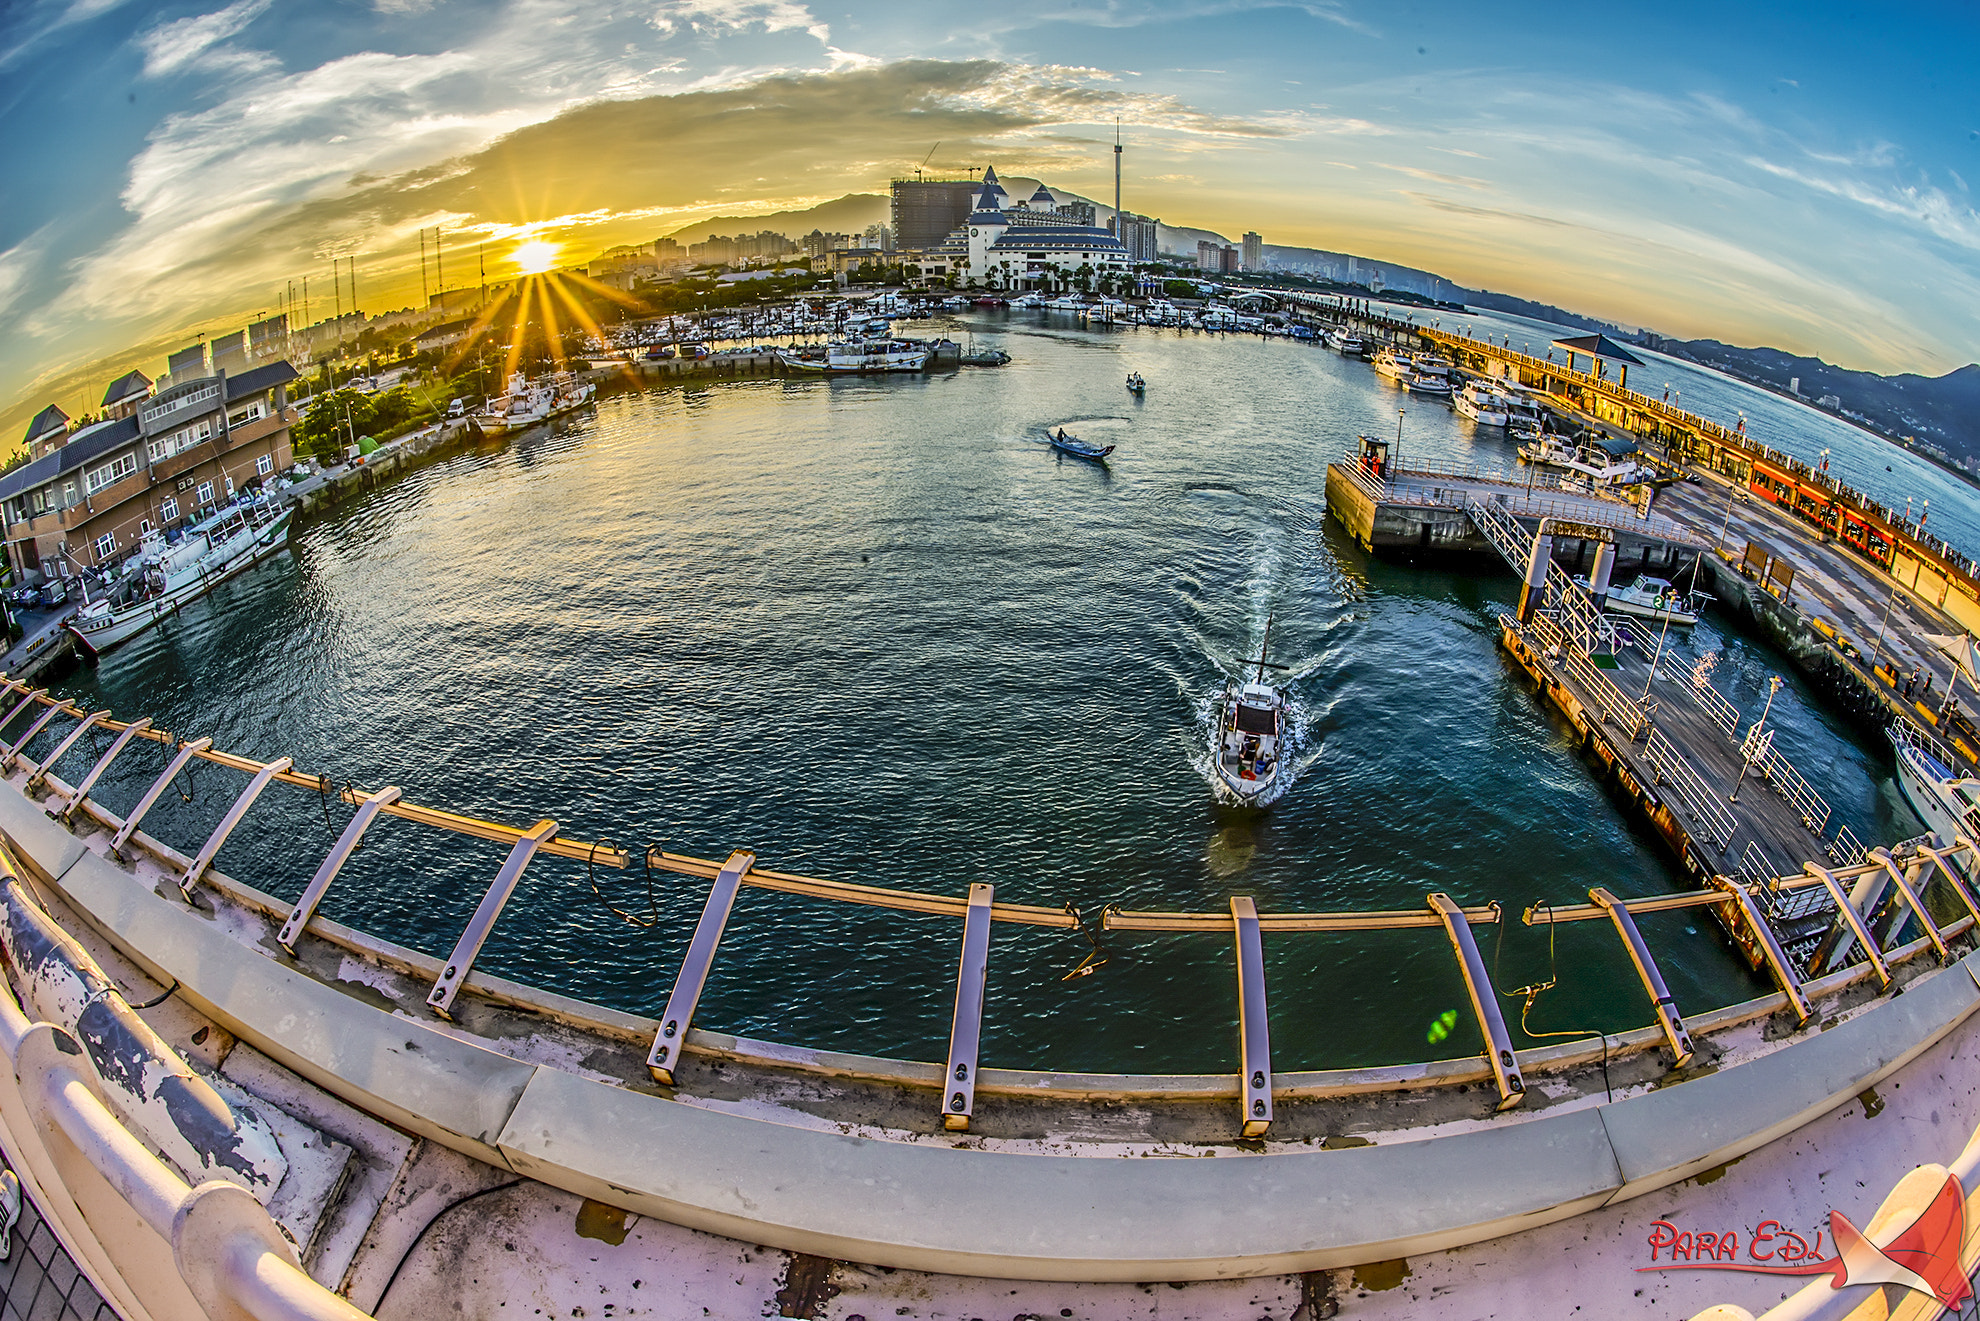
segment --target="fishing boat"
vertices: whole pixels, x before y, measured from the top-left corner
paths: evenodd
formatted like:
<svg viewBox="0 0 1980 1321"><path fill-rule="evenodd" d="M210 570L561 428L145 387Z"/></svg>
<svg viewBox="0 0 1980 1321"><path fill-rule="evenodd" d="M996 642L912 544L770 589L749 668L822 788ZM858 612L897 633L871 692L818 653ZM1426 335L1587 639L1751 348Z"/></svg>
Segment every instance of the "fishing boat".
<svg viewBox="0 0 1980 1321"><path fill-rule="evenodd" d="M1710 593L1695 590L1687 591L1680 589L1664 578L1643 574L1628 586L1611 588L1605 607L1606 611L1679 627L1690 627L1697 623L1705 602L1715 599Z"/></svg>
<svg viewBox="0 0 1980 1321"><path fill-rule="evenodd" d="M506 393L489 402L484 410L472 416L484 436L495 437L526 428L577 410L591 402L597 388L592 383L580 382L569 373L559 372L550 377L531 381L518 371L510 376Z"/></svg>
<svg viewBox="0 0 1980 1321"><path fill-rule="evenodd" d="M1271 621L1269 616L1260 657L1242 663L1247 666L1257 665L1256 677L1250 682L1227 685L1212 746L1212 757L1219 785L1242 804L1255 804L1268 797L1280 781L1287 700L1283 689L1265 682L1266 669L1285 671L1289 667L1268 662Z"/></svg>
<svg viewBox="0 0 1980 1321"><path fill-rule="evenodd" d="M1955 772L1951 756L1937 741L1907 720L1899 720L1886 730L1895 754L1898 784L1905 801L1945 847L1961 836L1980 839L1980 780Z"/></svg>
<svg viewBox="0 0 1980 1321"><path fill-rule="evenodd" d="M1053 449L1081 458L1096 462L1103 462L1115 449L1115 445L1098 446L1082 441L1061 428L1047 437Z"/></svg>
<svg viewBox="0 0 1980 1321"><path fill-rule="evenodd" d="M1374 368L1380 374L1402 382L1407 382L1414 372L1414 354L1391 347L1385 347L1378 351L1373 361Z"/></svg>
<svg viewBox="0 0 1980 1321"><path fill-rule="evenodd" d="M1511 400L1477 379L1466 383L1454 398L1454 407L1458 413L1482 425L1493 426L1505 426L1509 424Z"/></svg>
<svg viewBox="0 0 1980 1321"><path fill-rule="evenodd" d="M1139 373L1130 373L1126 380L1126 388L1129 392L1138 396L1146 393L1146 383Z"/></svg>
<svg viewBox="0 0 1980 1321"><path fill-rule="evenodd" d="M144 539L129 571L106 595L86 605L66 627L90 654L100 657L230 578L285 548L294 506L278 509L264 498L228 506L189 527L179 541L169 544L156 532Z"/></svg>
<svg viewBox="0 0 1980 1321"><path fill-rule="evenodd" d="M794 370L827 374L873 374L920 371L925 367L931 355L927 348L896 339L834 341L821 346L813 345L778 351L777 355L783 365Z"/></svg>

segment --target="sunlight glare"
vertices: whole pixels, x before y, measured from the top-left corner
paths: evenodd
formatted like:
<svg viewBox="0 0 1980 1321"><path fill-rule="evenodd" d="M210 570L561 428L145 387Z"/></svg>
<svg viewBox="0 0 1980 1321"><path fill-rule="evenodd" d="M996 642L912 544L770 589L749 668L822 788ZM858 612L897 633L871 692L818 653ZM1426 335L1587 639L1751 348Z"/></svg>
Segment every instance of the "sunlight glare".
<svg viewBox="0 0 1980 1321"><path fill-rule="evenodd" d="M549 270L555 266L560 245L541 239L534 239L520 245L511 256L523 274L530 275L539 274Z"/></svg>

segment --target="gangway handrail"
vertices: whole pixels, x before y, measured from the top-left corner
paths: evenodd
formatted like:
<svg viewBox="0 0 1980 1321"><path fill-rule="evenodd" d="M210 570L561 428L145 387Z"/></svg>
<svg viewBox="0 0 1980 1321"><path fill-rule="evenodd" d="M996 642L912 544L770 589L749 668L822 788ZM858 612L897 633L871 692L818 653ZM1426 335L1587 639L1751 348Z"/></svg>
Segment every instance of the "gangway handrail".
<svg viewBox="0 0 1980 1321"><path fill-rule="evenodd" d="M1257 913L1260 932L1340 932L1441 927L1444 919L1429 907L1409 910L1378 910L1361 912ZM1124 910L1110 906L1101 914L1104 931L1181 932L1228 932L1232 920L1229 912L1180 912ZM1502 910L1495 904L1462 908L1462 915L1473 925L1499 922Z"/></svg>

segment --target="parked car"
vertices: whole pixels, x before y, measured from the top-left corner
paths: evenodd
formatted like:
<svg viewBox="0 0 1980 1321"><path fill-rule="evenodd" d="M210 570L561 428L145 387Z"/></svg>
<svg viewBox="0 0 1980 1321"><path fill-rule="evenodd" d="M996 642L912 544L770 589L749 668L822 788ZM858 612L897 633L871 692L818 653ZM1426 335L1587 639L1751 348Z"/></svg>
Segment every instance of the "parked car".
<svg viewBox="0 0 1980 1321"><path fill-rule="evenodd" d="M38 598L39 604L45 607L59 606L67 602L69 594L67 583L59 579L52 579L39 589Z"/></svg>
<svg viewBox="0 0 1980 1321"><path fill-rule="evenodd" d="M670 345L657 345L647 349L645 356L649 360L662 360L671 359L676 356L676 350Z"/></svg>

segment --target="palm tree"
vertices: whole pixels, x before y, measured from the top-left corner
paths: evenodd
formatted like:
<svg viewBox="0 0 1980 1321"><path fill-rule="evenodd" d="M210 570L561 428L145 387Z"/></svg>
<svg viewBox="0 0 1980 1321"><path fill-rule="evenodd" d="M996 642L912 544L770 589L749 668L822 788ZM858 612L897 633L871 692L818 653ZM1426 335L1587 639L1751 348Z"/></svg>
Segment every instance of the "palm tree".
<svg viewBox="0 0 1980 1321"><path fill-rule="evenodd" d="M1074 275L1073 279L1082 293L1089 292L1091 287L1094 275L1094 269L1090 262L1085 262L1080 265Z"/></svg>

